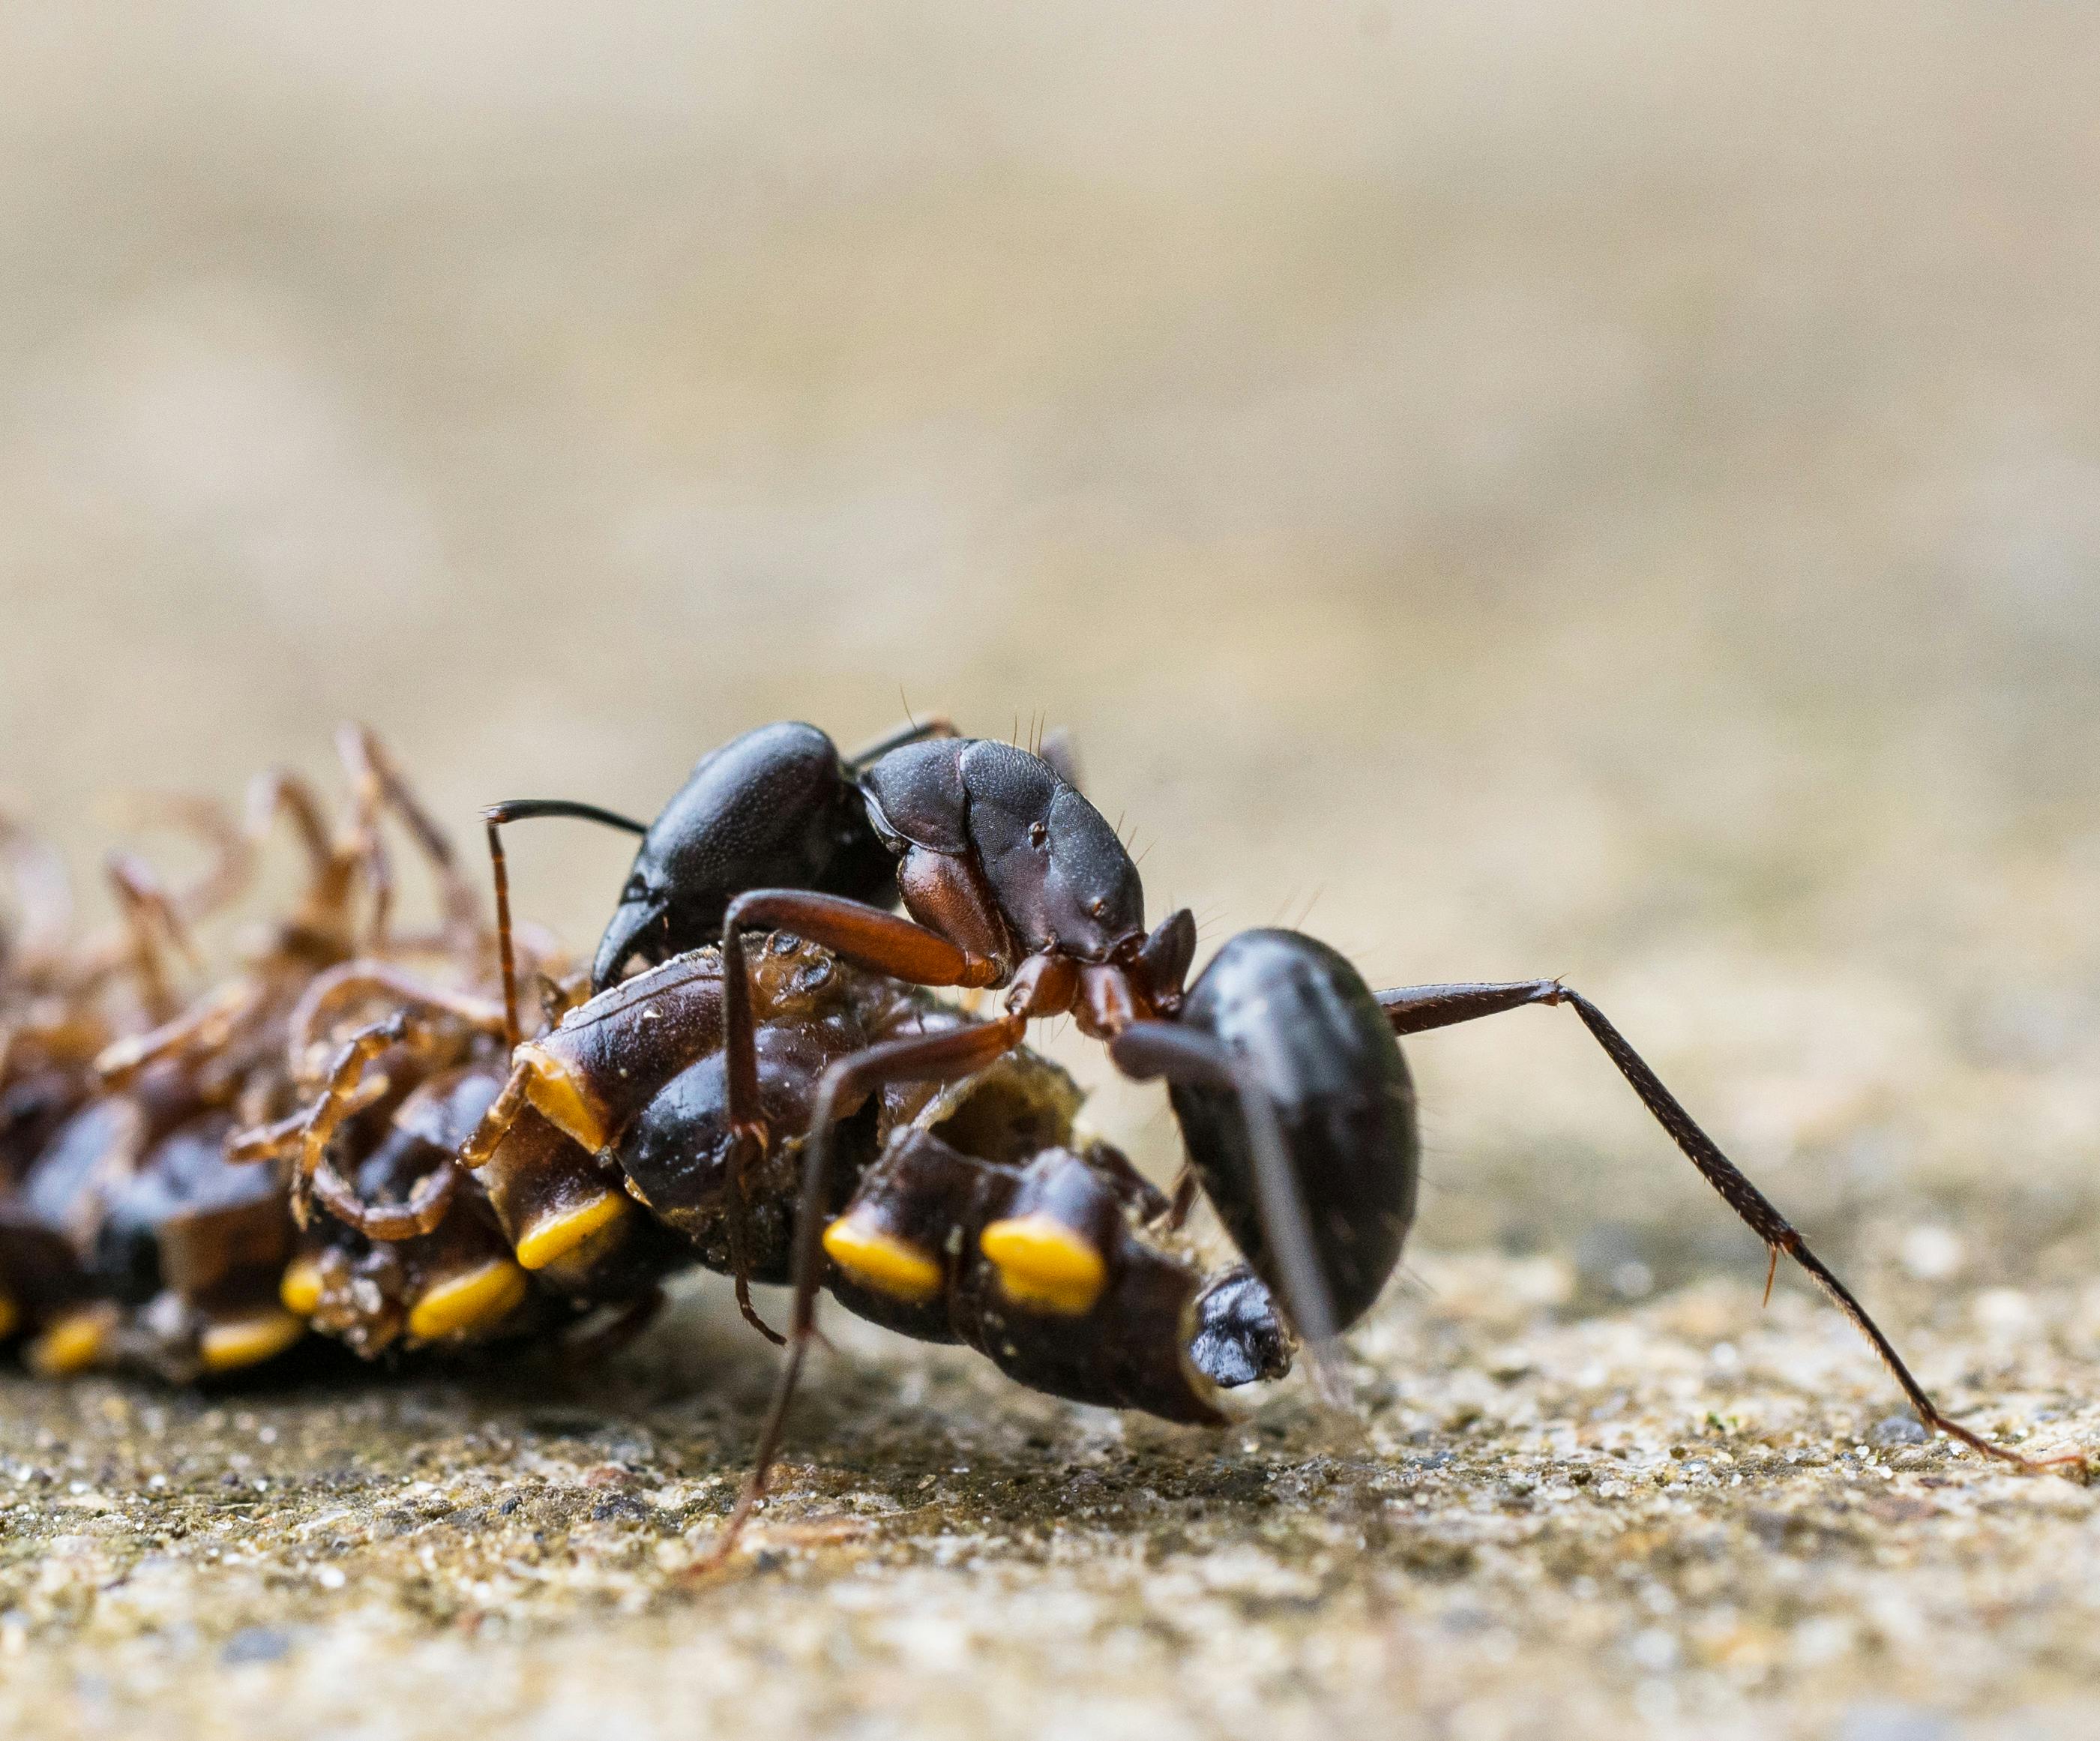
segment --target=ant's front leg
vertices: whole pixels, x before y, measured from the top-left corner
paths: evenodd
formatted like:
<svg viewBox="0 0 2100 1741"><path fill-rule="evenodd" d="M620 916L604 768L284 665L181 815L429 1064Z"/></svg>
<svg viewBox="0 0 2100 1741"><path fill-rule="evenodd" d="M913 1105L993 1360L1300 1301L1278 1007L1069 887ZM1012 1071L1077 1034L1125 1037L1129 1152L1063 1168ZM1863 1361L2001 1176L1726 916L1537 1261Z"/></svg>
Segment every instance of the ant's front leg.
<svg viewBox="0 0 2100 1741"><path fill-rule="evenodd" d="M750 974L743 942L743 930L763 926L790 930L857 965L915 985L985 987L999 984L1008 975L996 955L973 950L914 921L847 898L805 890L779 889L748 891L729 903L721 931L724 1049L730 1142L730 1231L734 1252L749 1249L748 1175L765 1151L768 1136L760 1107ZM929 878L933 911L952 916L957 929L986 943L1004 943L1004 925L959 866L951 868L946 885L936 887ZM749 1301L748 1275L741 1258L735 1265L739 1306L746 1319L777 1342L781 1339L759 1319ZM937 875L953 861L933 859Z"/></svg>
<svg viewBox="0 0 2100 1741"><path fill-rule="evenodd" d="M722 927L723 1042L727 1056L728 1111L732 1132L763 1143L764 1136L758 1105L754 1022L743 932L760 927L788 930L858 966L916 986L988 988L1004 983L1008 971L996 954L966 947L915 921L844 897L795 890L775 889L748 891L730 903ZM958 878L937 910L956 914L960 928L984 940L1004 938L1004 926L986 901Z"/></svg>

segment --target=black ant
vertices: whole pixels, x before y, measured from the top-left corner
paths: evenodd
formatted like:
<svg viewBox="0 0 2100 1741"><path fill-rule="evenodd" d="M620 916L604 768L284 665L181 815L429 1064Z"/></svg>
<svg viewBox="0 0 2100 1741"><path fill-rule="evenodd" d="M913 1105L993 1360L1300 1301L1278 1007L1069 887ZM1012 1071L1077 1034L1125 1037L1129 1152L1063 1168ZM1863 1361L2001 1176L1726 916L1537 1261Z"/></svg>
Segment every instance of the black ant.
<svg viewBox="0 0 2100 1741"><path fill-rule="evenodd" d="M1112 826L1049 761L1008 743L955 737L940 722L900 733L849 760L814 727L783 723L747 733L704 759L654 823L645 826L587 806L523 800L487 812L500 868L499 824L528 815L568 814L642 833L633 869L595 957L593 983L610 985L627 961L720 939L731 1181L766 1152L744 931L786 928L860 967L913 986L1006 988L1001 1017L942 1031L881 1038L826 1067L804 1156L790 1345L738 1521L761 1495L814 1325L823 1209L835 1187L825 1149L838 1109L890 1084L967 1077L1020 1044L1030 1020L1070 1013L1131 1076L1167 1080L1195 1181L1307 1344L1326 1392L1339 1396L1332 1341L1367 1310L1392 1271L1414 1216L1418 1155L1413 1091L1397 1038L1532 1005L1568 1005L1679 1147L1770 1251L1793 1257L1867 1338L1925 1425L2024 1469L2084 1461L2082 1456L2030 1460L1953 1421L1935 1407L1869 1315L1767 1198L1727 1159L1595 1004L1557 980L1413 987L1374 992L1339 954L1295 931L1257 930L1229 939L1191 988L1195 925L1185 909L1147 932L1139 871ZM1004 1244L1001 1273L1023 1289L1094 1272L1084 1241L1047 1225Z"/></svg>

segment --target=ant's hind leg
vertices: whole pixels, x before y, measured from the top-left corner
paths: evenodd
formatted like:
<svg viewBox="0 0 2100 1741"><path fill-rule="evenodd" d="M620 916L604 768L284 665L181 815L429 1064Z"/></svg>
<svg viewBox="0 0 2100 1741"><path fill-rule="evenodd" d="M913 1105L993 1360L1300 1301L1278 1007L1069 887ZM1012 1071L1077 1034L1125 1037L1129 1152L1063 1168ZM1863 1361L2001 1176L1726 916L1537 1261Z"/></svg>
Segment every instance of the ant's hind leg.
<svg viewBox="0 0 2100 1741"><path fill-rule="evenodd" d="M1595 1004L1555 979L1518 982L1458 983L1399 988L1374 994L1396 1034L1408 1034L1455 1024L1530 1005L1568 1005L1674 1143L1776 1260L1783 1252L1808 1275L1873 1348L1924 1425L1994 1457L2029 1469L2087 1465L2082 1453L2033 1460L1992 1442L1943 1414L1910 1372L1882 1331L1842 1283L1807 1246L1800 1234L1752 1182L1730 1161Z"/></svg>

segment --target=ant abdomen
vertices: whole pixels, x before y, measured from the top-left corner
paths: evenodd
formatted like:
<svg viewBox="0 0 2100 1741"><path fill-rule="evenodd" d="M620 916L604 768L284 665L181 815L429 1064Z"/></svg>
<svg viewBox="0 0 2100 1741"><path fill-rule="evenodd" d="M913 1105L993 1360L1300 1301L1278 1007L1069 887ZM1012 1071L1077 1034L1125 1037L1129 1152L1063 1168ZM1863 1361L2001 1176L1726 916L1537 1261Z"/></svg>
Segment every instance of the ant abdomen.
<svg viewBox="0 0 2100 1741"><path fill-rule="evenodd" d="M1412 1081L1388 1020L1357 970L1329 946L1297 932L1263 929L1236 935L1222 947L1186 994L1180 1024L1210 1036L1238 1061L1248 1082L1273 1110L1329 1298L1334 1329L1347 1328L1374 1304L1396 1266L1415 1213L1419 1147ZM1232 1086L1176 1080L1169 1089L1193 1168L1228 1231L1255 1270L1273 1286L1279 1284L1247 1122Z"/></svg>

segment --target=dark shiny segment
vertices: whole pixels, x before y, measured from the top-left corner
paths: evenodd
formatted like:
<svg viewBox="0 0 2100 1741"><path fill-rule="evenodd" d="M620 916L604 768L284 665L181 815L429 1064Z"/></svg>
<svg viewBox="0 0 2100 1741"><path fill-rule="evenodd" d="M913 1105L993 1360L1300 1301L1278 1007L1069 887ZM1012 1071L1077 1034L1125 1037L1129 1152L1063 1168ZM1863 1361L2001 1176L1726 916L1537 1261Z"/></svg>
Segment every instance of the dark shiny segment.
<svg viewBox="0 0 2100 1741"><path fill-rule="evenodd" d="M1052 945L1082 959L1101 961L1144 937L1144 897L1137 869L1114 829L1092 805L1039 757L995 740L941 740L910 745L885 758L860 776L874 827L898 851L910 846L955 857L973 854L1006 922L1021 946L1030 952Z"/></svg>
<svg viewBox="0 0 2100 1741"><path fill-rule="evenodd" d="M638 952L651 963L718 940L727 904L742 890L774 886L818 890L887 908L896 900L893 860L876 837L833 742L812 725L783 722L747 732L705 757L648 829L593 966L593 986L602 990Z"/></svg>
<svg viewBox="0 0 2100 1741"><path fill-rule="evenodd" d="M1368 1310L1396 1266L1415 1212L1419 1151L1412 1082L1385 1014L1354 967L1327 945L1295 932L1270 929L1238 934L1221 948L1189 991L1180 1019L1184 1027L1214 1036L1238 1060L1276 1111L1339 1330ZM1272 1288L1281 1285L1260 1211L1260 1191L1245 1122L1230 1087L1175 1081L1169 1090L1193 1164L1225 1226L1247 1261Z"/></svg>
<svg viewBox="0 0 2100 1741"><path fill-rule="evenodd" d="M938 1257L945 1276L940 1292L927 1301L909 1301L862 1284L832 1265L826 1282L835 1299L856 1315L923 1341L963 1342L979 1351L1015 1381L1054 1395L1101 1406L1139 1408L1171 1421L1215 1425L1223 1419L1204 1375L1189 1359L1189 1337L1198 1328L1200 1275L1187 1265L1152 1248L1132 1232L1124 1213L1132 1195L1123 1159L1111 1151L1098 1156L1052 1147L1020 1168L966 1156L925 1131L906 1130L867 1173L844 1213ZM1068 1316L1012 1302L979 1244L986 1226L1005 1217L1045 1213L1085 1235L1103 1254L1107 1275L1100 1298L1084 1313Z"/></svg>
<svg viewBox="0 0 2100 1741"><path fill-rule="evenodd" d="M1290 1341L1268 1288L1251 1270L1243 1266L1230 1270L1207 1288L1196 1301L1197 1330L1189 1350L1192 1363L1223 1390L1283 1376L1290 1369Z"/></svg>

